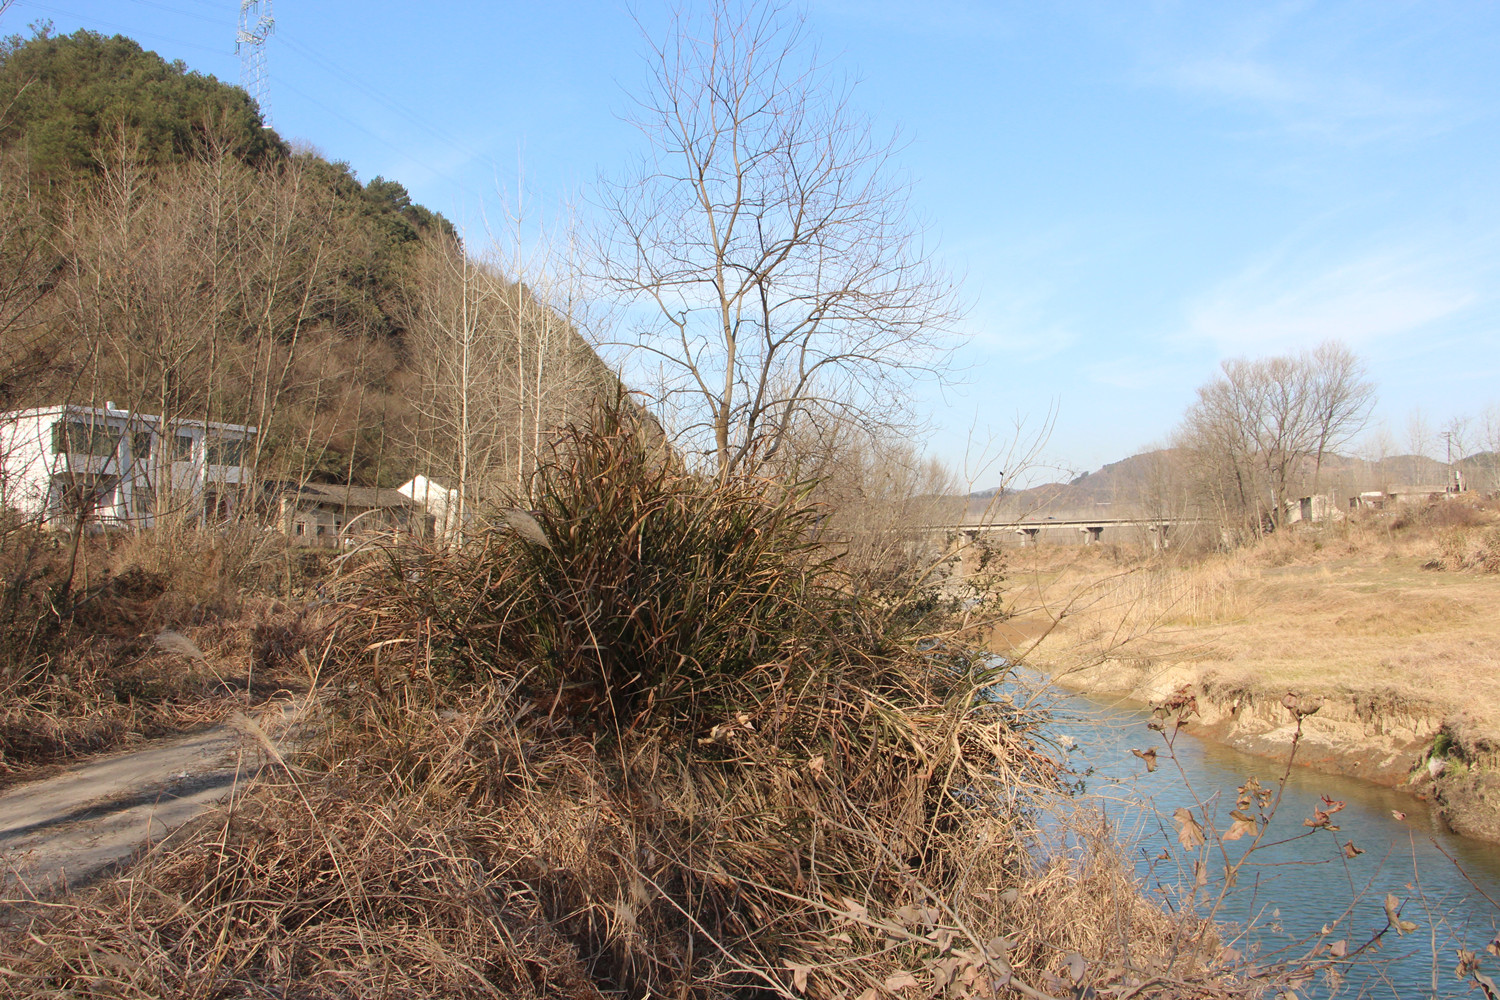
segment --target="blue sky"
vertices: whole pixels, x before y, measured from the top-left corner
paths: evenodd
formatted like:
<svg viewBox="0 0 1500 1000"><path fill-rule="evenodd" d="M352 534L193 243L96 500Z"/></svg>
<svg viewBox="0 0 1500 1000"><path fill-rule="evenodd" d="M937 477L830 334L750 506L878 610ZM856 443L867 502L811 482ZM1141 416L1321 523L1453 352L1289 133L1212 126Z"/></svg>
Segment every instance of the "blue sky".
<svg viewBox="0 0 1500 1000"><path fill-rule="evenodd" d="M1500 6L1489 3L1050 4L812 0L808 21L825 54L859 80L854 102L907 143L900 158L943 259L963 278L965 386L926 394L934 453L960 461L971 431L1007 436L1018 415L1035 427L1056 408L1047 455L1063 468L1091 469L1164 439L1221 358L1286 352L1338 336L1365 358L1380 391L1379 412L1400 447L1414 407L1435 427L1500 401ZM351 164L364 180L380 175L402 181L417 200L474 229L523 187L533 205L585 204L589 185L642 150L642 139L619 118L644 75L640 35L625 3L397 3L280 0L267 56L275 127ZM18 0L0 28L21 32L34 19L128 36L190 67L237 83L236 0ZM635 10L650 31L665 24L666 3L638 0Z"/></svg>

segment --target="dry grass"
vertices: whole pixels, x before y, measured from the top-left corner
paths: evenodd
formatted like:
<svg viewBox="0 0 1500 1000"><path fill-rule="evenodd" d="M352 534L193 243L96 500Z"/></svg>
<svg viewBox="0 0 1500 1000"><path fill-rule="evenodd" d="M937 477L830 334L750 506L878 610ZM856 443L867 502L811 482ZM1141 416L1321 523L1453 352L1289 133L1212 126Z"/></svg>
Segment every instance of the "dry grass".
<svg viewBox="0 0 1500 1000"><path fill-rule="evenodd" d="M1441 504L1436 512L1404 512L1398 517L1375 517L1318 532L1291 532L1239 550L1180 561L1062 549L1028 551L1030 562L1011 567L1006 601L1037 640L1013 642L1010 647L1059 673L1087 672L1091 682L1108 684L1107 674L1125 668L1133 683L1171 670L1180 681L1209 681L1278 696L1289 689L1380 697L1442 715L1464 706L1500 731L1500 678L1492 668L1500 658L1500 579L1485 552L1496 527L1485 509L1458 516Z"/></svg>
<svg viewBox="0 0 1500 1000"><path fill-rule="evenodd" d="M801 543L810 513L797 495L768 484L709 485L651 460L624 426L608 422L578 433L555 457L545 506L471 551L377 561L356 577L330 660L312 664L326 714L325 735L227 811L157 849L129 875L55 903L0 940L0 994L119 997L790 996L1059 996L1106 989L1137 996L1229 996L1255 989L1220 965L1212 927L1149 907L1103 829L1063 852L1042 850L1035 820L1055 792L1056 774L1036 710L984 694L1004 675L952 646L940 603L906 590L855 602L835 566Z"/></svg>
<svg viewBox="0 0 1500 1000"><path fill-rule="evenodd" d="M287 679L285 668L296 651L317 640L321 624L281 600L246 591L248 535L178 531L84 538L75 558L66 536L17 527L0 535L0 629L0 785L35 767L73 759L141 739L190 729L216 721L246 702L247 690L256 701L272 694ZM187 645L175 648L155 641L164 631L182 635Z"/></svg>

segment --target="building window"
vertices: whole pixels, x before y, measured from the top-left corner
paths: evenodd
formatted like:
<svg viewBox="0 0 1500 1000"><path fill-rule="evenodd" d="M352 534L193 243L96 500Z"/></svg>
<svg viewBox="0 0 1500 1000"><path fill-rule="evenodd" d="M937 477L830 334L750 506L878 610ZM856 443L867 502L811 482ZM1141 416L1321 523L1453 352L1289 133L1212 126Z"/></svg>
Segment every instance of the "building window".
<svg viewBox="0 0 1500 1000"><path fill-rule="evenodd" d="M119 477L77 474L58 477L57 482L59 507L65 515L75 517L91 515L114 506L116 491L119 485Z"/></svg>
<svg viewBox="0 0 1500 1000"><path fill-rule="evenodd" d="M325 525L316 525L316 535L320 537L325 535Z"/></svg>
<svg viewBox="0 0 1500 1000"><path fill-rule="evenodd" d="M192 460L194 438L187 434L177 433L172 436L171 440L170 457L172 462L188 462Z"/></svg>
<svg viewBox="0 0 1500 1000"><path fill-rule="evenodd" d="M300 522L297 522L294 527L294 534L297 536L305 536L305 529L306 525Z"/></svg>
<svg viewBox="0 0 1500 1000"><path fill-rule="evenodd" d="M58 421L52 425L52 449L54 454L79 454L92 456L107 457L114 454L119 442L118 435L112 434L107 426L77 421Z"/></svg>
<svg viewBox="0 0 1500 1000"><path fill-rule="evenodd" d="M131 457L133 462L139 462L149 460L151 456L151 446L152 436L149 431L135 431L131 437Z"/></svg>
<svg viewBox="0 0 1500 1000"><path fill-rule="evenodd" d="M244 441L237 439L221 439L213 439L208 442L206 464L210 465L243 467Z"/></svg>

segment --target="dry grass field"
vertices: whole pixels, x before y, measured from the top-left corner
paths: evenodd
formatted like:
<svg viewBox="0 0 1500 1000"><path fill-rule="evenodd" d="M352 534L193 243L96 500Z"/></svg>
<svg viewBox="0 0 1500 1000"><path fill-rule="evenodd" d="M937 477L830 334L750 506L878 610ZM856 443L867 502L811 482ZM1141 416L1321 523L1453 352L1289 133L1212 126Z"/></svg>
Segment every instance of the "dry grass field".
<svg viewBox="0 0 1500 1000"><path fill-rule="evenodd" d="M1500 550L1500 518L1490 506L1448 503L1419 511L1377 514L1313 531L1293 531L1235 552L1154 558L1108 546L1024 549L1008 553L1004 600L1013 617L995 636L996 648L1049 671L1065 685L1118 690L1194 682L1215 687L1279 696L1289 691L1354 697L1391 708L1467 716L1471 737L1489 736L1500 746Z"/></svg>

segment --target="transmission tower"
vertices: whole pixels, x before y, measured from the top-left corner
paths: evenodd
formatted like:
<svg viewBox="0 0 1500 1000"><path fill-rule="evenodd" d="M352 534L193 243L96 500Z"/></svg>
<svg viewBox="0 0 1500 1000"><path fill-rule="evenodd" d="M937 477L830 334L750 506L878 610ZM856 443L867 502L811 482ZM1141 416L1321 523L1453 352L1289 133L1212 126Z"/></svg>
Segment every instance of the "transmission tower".
<svg viewBox="0 0 1500 1000"><path fill-rule="evenodd" d="M238 29L236 39L236 51L241 57L241 85L258 104L264 127L271 127L271 114L265 52L266 39L276 30L271 0L241 0Z"/></svg>

